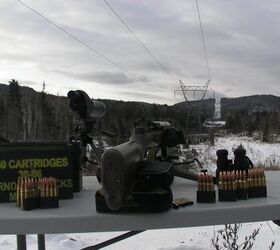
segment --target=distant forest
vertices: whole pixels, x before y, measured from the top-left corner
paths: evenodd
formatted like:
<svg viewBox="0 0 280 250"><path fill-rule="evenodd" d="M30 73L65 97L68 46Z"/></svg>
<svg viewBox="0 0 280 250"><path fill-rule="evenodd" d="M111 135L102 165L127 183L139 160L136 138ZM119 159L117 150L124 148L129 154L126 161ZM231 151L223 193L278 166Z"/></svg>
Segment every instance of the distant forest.
<svg viewBox="0 0 280 250"><path fill-rule="evenodd" d="M11 80L8 85L1 85L0 90L0 136L14 142L15 141L63 141L68 138L71 130L72 117L68 107L67 98L50 95L43 92L37 92L30 88L24 87L20 87L18 82L15 80Z"/></svg>
<svg viewBox="0 0 280 250"><path fill-rule="evenodd" d="M37 92L31 88L20 86L17 80L11 80L8 85L0 84L0 137L5 138L11 141L67 141L73 130L72 116L67 98L48 94L44 92ZM169 121L176 127L184 131L186 134L196 132L202 133L206 132L202 125L205 120L213 118L215 101L212 98L207 100L178 103L172 106L137 102L128 102L112 100L102 100L105 104L107 108L106 114L101 118L96 121L96 128L112 131L120 136L121 140L128 139L135 121L140 118ZM226 129L232 132L237 133L246 131L250 133L257 131L262 131L265 137L275 133L280 133L280 97L270 96L250 96L252 97L232 98L222 98L221 103L222 119L227 121Z"/></svg>

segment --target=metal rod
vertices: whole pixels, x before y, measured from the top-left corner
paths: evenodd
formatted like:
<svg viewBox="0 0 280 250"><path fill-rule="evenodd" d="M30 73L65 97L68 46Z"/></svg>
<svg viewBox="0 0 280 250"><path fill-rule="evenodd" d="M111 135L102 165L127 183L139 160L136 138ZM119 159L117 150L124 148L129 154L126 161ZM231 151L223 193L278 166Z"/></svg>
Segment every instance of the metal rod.
<svg viewBox="0 0 280 250"><path fill-rule="evenodd" d="M175 167L174 166L172 170L174 175L174 176L179 177L186 179L192 180L194 181L198 181L198 175L194 173L184 170L178 166Z"/></svg>
<svg viewBox="0 0 280 250"><path fill-rule="evenodd" d="M141 230L137 231L131 231L124 234L118 236L109 240L103 242L93 246L87 247L80 250L97 250L108 246L115 243L123 240L133 236L140 233L144 232L146 230Z"/></svg>
<svg viewBox="0 0 280 250"><path fill-rule="evenodd" d="M37 239L38 245L38 250L45 250L46 249L45 246L45 235L43 234L38 234L37 237L38 241Z"/></svg>
<svg viewBox="0 0 280 250"><path fill-rule="evenodd" d="M17 235L17 250L26 250L26 235Z"/></svg>

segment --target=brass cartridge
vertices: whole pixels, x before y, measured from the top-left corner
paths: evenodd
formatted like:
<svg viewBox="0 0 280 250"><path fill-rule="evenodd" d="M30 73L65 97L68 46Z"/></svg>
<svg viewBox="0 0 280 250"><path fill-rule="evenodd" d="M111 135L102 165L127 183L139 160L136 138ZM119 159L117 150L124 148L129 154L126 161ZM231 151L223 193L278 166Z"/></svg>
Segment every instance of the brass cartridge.
<svg viewBox="0 0 280 250"><path fill-rule="evenodd" d="M257 178L258 182L258 186L261 187L263 186L262 179L262 170L260 169L258 169L258 177Z"/></svg>
<svg viewBox="0 0 280 250"><path fill-rule="evenodd" d="M58 185L57 186L57 181L58 180L54 179L54 196L57 197L59 196Z"/></svg>
<svg viewBox="0 0 280 250"><path fill-rule="evenodd" d="M202 191L202 176L200 173L198 176L198 186L197 187L198 191Z"/></svg>
<svg viewBox="0 0 280 250"><path fill-rule="evenodd" d="M232 190L236 190L237 189L236 186L236 180L235 173L234 170L231 174L232 188Z"/></svg>
<svg viewBox="0 0 280 250"><path fill-rule="evenodd" d="M264 169L262 169L262 186L265 187L266 187L266 180L265 176Z"/></svg>
<svg viewBox="0 0 280 250"><path fill-rule="evenodd" d="M50 178L50 192L49 190L50 197L54 197L54 185L53 178Z"/></svg>
<svg viewBox="0 0 280 250"><path fill-rule="evenodd" d="M223 172L219 172L219 179L218 188L219 190L223 190Z"/></svg>
<svg viewBox="0 0 280 250"><path fill-rule="evenodd" d="M46 193L46 197L50 197L50 182L49 178L46 178L46 183L45 184L46 186L45 191L46 189L45 195Z"/></svg>
<svg viewBox="0 0 280 250"><path fill-rule="evenodd" d="M19 207L21 206L21 192L20 194L21 190L21 177L19 177L17 182L17 186L16 197L17 195L16 200L16 206Z"/></svg>

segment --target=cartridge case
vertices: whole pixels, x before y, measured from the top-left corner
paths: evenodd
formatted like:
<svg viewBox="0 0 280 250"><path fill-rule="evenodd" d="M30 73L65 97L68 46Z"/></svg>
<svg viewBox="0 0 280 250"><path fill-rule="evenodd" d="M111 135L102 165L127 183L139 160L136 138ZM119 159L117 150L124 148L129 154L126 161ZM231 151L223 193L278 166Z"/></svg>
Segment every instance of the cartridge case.
<svg viewBox="0 0 280 250"><path fill-rule="evenodd" d="M218 191L219 197L219 201L236 201L237 199L237 189L235 172L234 171L230 172L229 171L227 172L222 173L223 179L221 185L219 185L219 193ZM221 187L223 188L220 188Z"/></svg>
<svg viewBox="0 0 280 250"><path fill-rule="evenodd" d="M213 176L210 174L200 174L198 180L197 200L197 203L215 203L216 201L216 193L214 187ZM222 178L223 177L218 178L221 180Z"/></svg>
<svg viewBox="0 0 280 250"><path fill-rule="evenodd" d="M267 189L265 179L264 170L262 169L252 169L250 172L249 177L252 177L248 180L251 184L251 185L249 184L248 190L248 194L249 198L256 198L267 197Z"/></svg>

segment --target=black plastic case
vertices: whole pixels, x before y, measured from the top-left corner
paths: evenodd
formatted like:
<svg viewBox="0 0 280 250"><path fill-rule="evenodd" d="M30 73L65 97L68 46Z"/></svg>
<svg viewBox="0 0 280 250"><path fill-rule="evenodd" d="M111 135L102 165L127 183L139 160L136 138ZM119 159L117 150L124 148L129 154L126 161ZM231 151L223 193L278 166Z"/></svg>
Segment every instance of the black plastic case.
<svg viewBox="0 0 280 250"><path fill-rule="evenodd" d="M45 209L54 208L58 208L59 206L59 201L57 197L43 197L41 198L40 199L40 208Z"/></svg>
<svg viewBox="0 0 280 250"><path fill-rule="evenodd" d="M250 187L252 188L248 188L248 194L249 198L256 198L267 197L267 187Z"/></svg>
<svg viewBox="0 0 280 250"><path fill-rule="evenodd" d="M216 194L215 190L213 191L197 191L197 203L215 203L216 201Z"/></svg>
<svg viewBox="0 0 280 250"><path fill-rule="evenodd" d="M24 210L27 211L39 208L39 199L37 198L25 198L27 199L23 199L23 201L21 202L23 202L21 207L23 211Z"/></svg>
<svg viewBox="0 0 280 250"><path fill-rule="evenodd" d="M236 191L238 201L239 200L248 200L249 196L248 195L248 189L239 189L239 187Z"/></svg>
<svg viewBox="0 0 280 250"><path fill-rule="evenodd" d="M224 202L233 202L237 201L237 194L236 190L219 190L219 201Z"/></svg>

